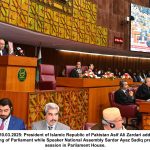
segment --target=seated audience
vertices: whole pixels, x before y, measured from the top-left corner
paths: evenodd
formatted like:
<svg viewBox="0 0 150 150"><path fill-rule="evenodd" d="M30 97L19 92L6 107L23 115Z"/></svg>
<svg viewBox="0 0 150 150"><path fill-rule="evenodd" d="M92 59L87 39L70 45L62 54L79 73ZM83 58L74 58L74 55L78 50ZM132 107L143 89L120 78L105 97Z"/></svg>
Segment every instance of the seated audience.
<svg viewBox="0 0 150 150"><path fill-rule="evenodd" d="M137 82L144 82L144 78L142 76L140 72L137 74Z"/></svg>
<svg viewBox="0 0 150 150"><path fill-rule="evenodd" d="M0 39L0 56L8 55L7 54L7 52L5 48L5 41L2 39Z"/></svg>
<svg viewBox="0 0 150 150"><path fill-rule="evenodd" d="M70 127L66 125L59 122L58 123L59 107L57 104L53 103L48 103L47 105L46 103L44 110L45 120L43 120L36 122L32 123L32 129L35 130L70 130Z"/></svg>
<svg viewBox="0 0 150 150"><path fill-rule="evenodd" d="M103 116L102 123L99 123L95 125L90 129L93 130L126 130L123 125L123 120L119 109L115 107L109 107L111 108L107 108L103 110Z"/></svg>
<svg viewBox="0 0 150 150"><path fill-rule="evenodd" d="M121 76L121 72L118 72L120 71L116 68L115 67L114 75L118 78L122 77Z"/></svg>
<svg viewBox="0 0 150 150"><path fill-rule="evenodd" d="M102 70L98 70L98 74L97 75L98 77L102 77L104 75L104 71Z"/></svg>
<svg viewBox="0 0 150 150"><path fill-rule="evenodd" d="M6 98L2 98L4 99L0 99L0 130L25 130L25 126L24 122L20 119L16 117L11 115L12 111L13 111L13 107L11 102L10 99Z"/></svg>
<svg viewBox="0 0 150 150"><path fill-rule="evenodd" d="M135 95L137 99L141 99L146 100L150 99L150 77L148 77L145 79L145 83L144 83L138 87L138 88Z"/></svg>
<svg viewBox="0 0 150 150"><path fill-rule="evenodd" d="M150 71L148 71L146 75L146 77L150 77Z"/></svg>
<svg viewBox="0 0 150 150"><path fill-rule="evenodd" d="M141 75L144 80L146 79L146 75L145 70L142 70L142 71Z"/></svg>
<svg viewBox="0 0 150 150"><path fill-rule="evenodd" d="M133 91L129 91L128 89L129 87L127 82L122 80L121 82L120 80L120 89L115 92L115 99L116 103L123 104L124 105L128 105L136 103L135 102L134 94Z"/></svg>
<svg viewBox="0 0 150 150"><path fill-rule="evenodd" d="M82 73L81 62L78 61L76 65L76 68L75 68L71 71L70 76L71 77L77 78L82 77Z"/></svg>
<svg viewBox="0 0 150 150"><path fill-rule="evenodd" d="M137 75L135 71L132 76L133 82L138 82Z"/></svg>
<svg viewBox="0 0 150 150"><path fill-rule="evenodd" d="M121 73L121 76L125 74L127 72L125 68L124 67Z"/></svg>

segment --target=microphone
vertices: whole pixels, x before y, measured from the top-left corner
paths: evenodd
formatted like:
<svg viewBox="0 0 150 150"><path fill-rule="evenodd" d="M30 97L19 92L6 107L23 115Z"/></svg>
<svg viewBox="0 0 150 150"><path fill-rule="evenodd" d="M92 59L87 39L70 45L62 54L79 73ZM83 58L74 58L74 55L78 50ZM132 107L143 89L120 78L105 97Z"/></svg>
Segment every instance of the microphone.
<svg viewBox="0 0 150 150"><path fill-rule="evenodd" d="M24 52L22 48L21 47L17 47L16 50L16 56L24 56Z"/></svg>

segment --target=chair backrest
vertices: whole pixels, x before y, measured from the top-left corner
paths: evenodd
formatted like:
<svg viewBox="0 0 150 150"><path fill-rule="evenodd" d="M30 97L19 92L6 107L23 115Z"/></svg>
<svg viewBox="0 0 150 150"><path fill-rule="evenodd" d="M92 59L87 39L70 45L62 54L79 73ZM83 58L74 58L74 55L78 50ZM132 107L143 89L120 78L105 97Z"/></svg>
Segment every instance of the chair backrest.
<svg viewBox="0 0 150 150"><path fill-rule="evenodd" d="M88 66L82 66L82 71L83 73L88 70Z"/></svg>
<svg viewBox="0 0 150 150"><path fill-rule="evenodd" d="M119 104L115 102L115 91L111 92L109 94L109 100L110 104L112 107L116 107L119 108L119 109L121 113L122 117L133 118L135 118L137 114L137 105L134 104L126 105Z"/></svg>
<svg viewBox="0 0 150 150"><path fill-rule="evenodd" d="M71 65L66 65L65 68L66 73L66 77L69 77L71 72L71 71L76 67Z"/></svg>
<svg viewBox="0 0 150 150"><path fill-rule="evenodd" d="M89 130L95 125L97 124L95 123L88 123L88 122L84 124L83 129L84 130Z"/></svg>
<svg viewBox="0 0 150 150"><path fill-rule="evenodd" d="M39 89L42 90L48 90L55 89L56 87L56 83L55 74L54 65L44 64L40 64L39 67L39 72L40 76L39 83Z"/></svg>

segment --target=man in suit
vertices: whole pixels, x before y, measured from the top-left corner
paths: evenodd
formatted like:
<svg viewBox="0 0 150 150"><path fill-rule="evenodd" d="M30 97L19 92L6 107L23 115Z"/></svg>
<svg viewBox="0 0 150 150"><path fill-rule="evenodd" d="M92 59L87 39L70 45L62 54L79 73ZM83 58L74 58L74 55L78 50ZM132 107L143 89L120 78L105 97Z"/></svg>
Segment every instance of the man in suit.
<svg viewBox="0 0 150 150"><path fill-rule="evenodd" d="M5 41L2 39L0 39L0 56L2 56L7 55L7 51L5 49Z"/></svg>
<svg viewBox="0 0 150 150"><path fill-rule="evenodd" d="M13 108L12 104L10 100L11 99L5 98L1 99L0 100L0 130L25 130L25 126L24 122L20 119L16 117L11 115Z"/></svg>
<svg viewBox="0 0 150 150"><path fill-rule="evenodd" d="M58 120L59 106L57 104L53 103L48 103L47 105L46 103L44 110L45 120L43 120L32 123L32 129L35 130L70 130L70 127L62 123L58 122Z"/></svg>
<svg viewBox="0 0 150 150"><path fill-rule="evenodd" d="M135 95L137 99L147 100L150 99L150 77L148 77L145 79L145 83L144 83L138 87L138 88Z"/></svg>
<svg viewBox="0 0 150 150"><path fill-rule="evenodd" d="M124 105L128 105L136 103L135 102L134 94L133 91L128 91L128 89L129 87L127 82L122 80L121 82L120 80L120 89L115 92L115 99L116 103L123 104Z"/></svg>
<svg viewBox="0 0 150 150"><path fill-rule="evenodd" d="M82 73L81 62L79 60L76 65L76 68L73 69L70 74L70 77L77 78L82 77Z"/></svg>
<svg viewBox="0 0 150 150"><path fill-rule="evenodd" d="M123 120L119 109L115 107L109 107L111 108L107 108L103 110L103 116L102 123L99 123L95 125L90 129L93 130L126 130L123 125Z"/></svg>

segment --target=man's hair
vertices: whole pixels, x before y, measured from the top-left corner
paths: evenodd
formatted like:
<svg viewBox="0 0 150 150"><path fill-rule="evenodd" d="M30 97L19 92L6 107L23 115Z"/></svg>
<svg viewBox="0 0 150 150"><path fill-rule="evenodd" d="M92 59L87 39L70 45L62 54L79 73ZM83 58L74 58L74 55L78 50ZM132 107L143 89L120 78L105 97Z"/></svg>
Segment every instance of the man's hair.
<svg viewBox="0 0 150 150"><path fill-rule="evenodd" d="M122 89L124 85L125 82L126 84L126 81L125 80L121 80L119 84Z"/></svg>
<svg viewBox="0 0 150 150"><path fill-rule="evenodd" d="M8 98L4 98L0 99L0 104L1 106L5 106L8 105L11 109L13 106L11 100Z"/></svg>
<svg viewBox="0 0 150 150"><path fill-rule="evenodd" d="M57 109L59 113L59 106L57 104L53 103L47 103L44 108L44 115L46 115L46 113L47 113L49 109Z"/></svg>

